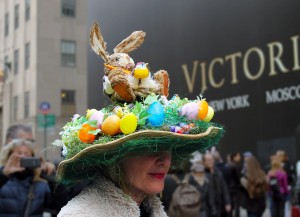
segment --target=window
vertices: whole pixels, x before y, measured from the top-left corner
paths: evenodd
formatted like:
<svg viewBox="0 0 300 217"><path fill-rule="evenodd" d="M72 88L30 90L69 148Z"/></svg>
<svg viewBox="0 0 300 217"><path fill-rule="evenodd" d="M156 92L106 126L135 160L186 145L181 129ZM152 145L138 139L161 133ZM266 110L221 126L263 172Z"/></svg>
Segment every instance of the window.
<svg viewBox="0 0 300 217"><path fill-rule="evenodd" d="M73 90L61 90L61 114L62 116L67 115L69 116L74 114L75 113L76 113L75 96L75 91Z"/></svg>
<svg viewBox="0 0 300 217"><path fill-rule="evenodd" d="M76 5L76 1L74 0L62 0L62 14L65 16L71 17L75 17Z"/></svg>
<svg viewBox="0 0 300 217"><path fill-rule="evenodd" d="M25 69L28 69L30 64L30 43L26 43L25 46Z"/></svg>
<svg viewBox="0 0 300 217"><path fill-rule="evenodd" d="M19 25L19 4L17 4L16 6L15 4L14 13L14 28L17 29L18 29Z"/></svg>
<svg viewBox="0 0 300 217"><path fill-rule="evenodd" d="M30 18L30 0L25 0L25 19L27 22Z"/></svg>
<svg viewBox="0 0 300 217"><path fill-rule="evenodd" d="M30 100L30 96L29 91L26 91L24 95L24 118L30 117L29 116L29 110Z"/></svg>
<svg viewBox="0 0 300 217"><path fill-rule="evenodd" d="M8 76L8 72L10 69L9 64L10 64L8 59L10 58L7 56L5 56L4 59L4 68L3 66L4 70L4 78L5 80Z"/></svg>
<svg viewBox="0 0 300 217"><path fill-rule="evenodd" d="M17 120L18 108L18 96L15 96L13 99L13 120L16 121Z"/></svg>
<svg viewBox="0 0 300 217"><path fill-rule="evenodd" d="M75 91L73 90L62 90L61 93L61 103L64 104L75 104Z"/></svg>
<svg viewBox="0 0 300 217"><path fill-rule="evenodd" d="M5 27L4 32L5 36L8 36L9 32L9 13L6 13L5 16Z"/></svg>
<svg viewBox="0 0 300 217"><path fill-rule="evenodd" d="M62 66L73 67L75 66L76 60L76 43L73 41L62 40L61 45L61 62Z"/></svg>
<svg viewBox="0 0 300 217"><path fill-rule="evenodd" d="M19 50L18 49L14 51L14 63L13 64L14 66L13 71L14 69L14 74L17 74L19 70Z"/></svg>

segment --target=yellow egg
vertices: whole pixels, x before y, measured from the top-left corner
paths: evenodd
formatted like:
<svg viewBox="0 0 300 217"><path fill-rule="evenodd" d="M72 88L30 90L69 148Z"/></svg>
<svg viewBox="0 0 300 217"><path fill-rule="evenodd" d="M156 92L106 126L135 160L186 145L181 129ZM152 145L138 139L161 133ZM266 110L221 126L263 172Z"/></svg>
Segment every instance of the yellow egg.
<svg viewBox="0 0 300 217"><path fill-rule="evenodd" d="M149 76L149 72L148 68L135 68L134 71L133 76L138 79L148 78L147 77Z"/></svg>
<svg viewBox="0 0 300 217"><path fill-rule="evenodd" d="M127 114L121 119L120 124L120 128L121 130L124 134L128 134L132 133L136 130L137 126L137 117L132 113L128 113L130 114Z"/></svg>
<svg viewBox="0 0 300 217"><path fill-rule="evenodd" d="M208 112L206 116L203 121L206 122L208 122L213 118L214 114L214 109L212 107L208 106Z"/></svg>
<svg viewBox="0 0 300 217"><path fill-rule="evenodd" d="M101 129L104 134L110 135L112 136L117 134L120 130L120 120L119 116L115 115L110 115L104 120L101 126Z"/></svg>

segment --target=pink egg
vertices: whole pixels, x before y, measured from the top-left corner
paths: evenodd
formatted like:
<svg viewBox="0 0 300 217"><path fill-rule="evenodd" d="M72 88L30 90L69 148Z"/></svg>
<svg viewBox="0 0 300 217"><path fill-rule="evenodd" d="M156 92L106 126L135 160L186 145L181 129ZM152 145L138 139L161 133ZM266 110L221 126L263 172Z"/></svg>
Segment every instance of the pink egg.
<svg viewBox="0 0 300 217"><path fill-rule="evenodd" d="M89 121L96 120L97 122L97 127L99 128L101 125L103 121L104 117L104 113L101 111L97 111L95 112L90 116Z"/></svg>
<svg viewBox="0 0 300 217"><path fill-rule="evenodd" d="M189 102L182 106L180 113L181 116L187 116L185 117L189 120L194 120L192 119L196 120L197 119L198 111L198 103L194 102Z"/></svg>

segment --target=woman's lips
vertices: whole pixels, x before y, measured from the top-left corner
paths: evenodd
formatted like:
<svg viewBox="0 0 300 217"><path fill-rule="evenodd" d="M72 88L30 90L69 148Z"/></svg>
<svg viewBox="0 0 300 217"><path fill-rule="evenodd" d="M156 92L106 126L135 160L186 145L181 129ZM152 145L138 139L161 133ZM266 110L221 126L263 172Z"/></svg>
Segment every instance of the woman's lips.
<svg viewBox="0 0 300 217"><path fill-rule="evenodd" d="M150 173L151 176L155 178L160 180L164 179L165 175L165 173Z"/></svg>

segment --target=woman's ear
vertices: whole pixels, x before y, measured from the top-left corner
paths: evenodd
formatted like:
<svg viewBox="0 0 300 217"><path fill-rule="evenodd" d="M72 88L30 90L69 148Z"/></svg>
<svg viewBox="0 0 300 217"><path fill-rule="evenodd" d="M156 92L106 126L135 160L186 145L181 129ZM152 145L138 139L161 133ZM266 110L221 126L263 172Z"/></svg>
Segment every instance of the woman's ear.
<svg viewBox="0 0 300 217"><path fill-rule="evenodd" d="M142 31L136 31L134 32L120 43L114 48L114 52L117 53L128 53L136 49L141 46L144 41L144 39L146 35L146 33Z"/></svg>
<svg viewBox="0 0 300 217"><path fill-rule="evenodd" d="M107 52L106 51L106 44L104 41L99 25L96 23L95 22L91 29L90 36L90 42L91 46L95 53L102 57L102 58L106 63L108 60L108 56L109 56Z"/></svg>

